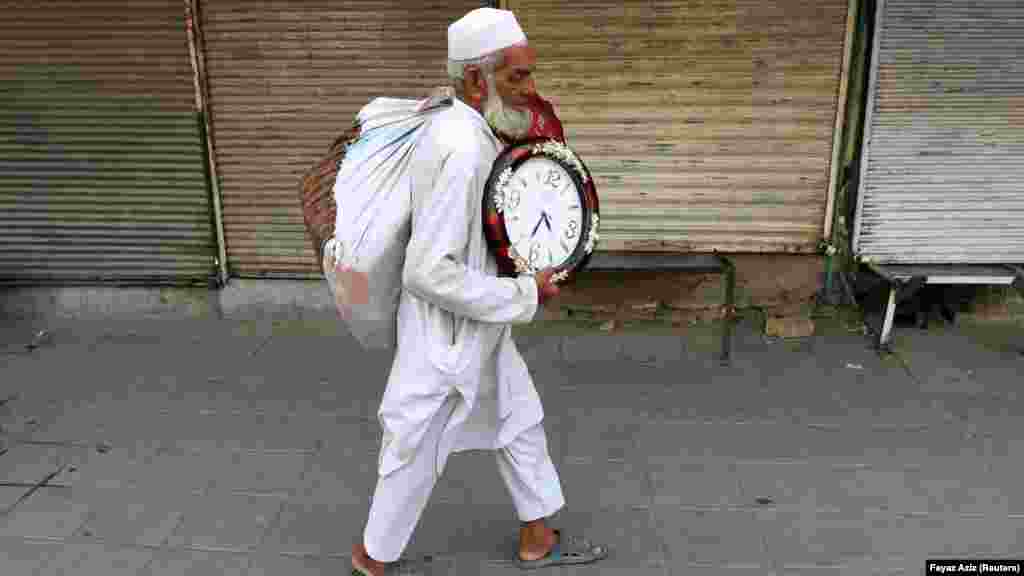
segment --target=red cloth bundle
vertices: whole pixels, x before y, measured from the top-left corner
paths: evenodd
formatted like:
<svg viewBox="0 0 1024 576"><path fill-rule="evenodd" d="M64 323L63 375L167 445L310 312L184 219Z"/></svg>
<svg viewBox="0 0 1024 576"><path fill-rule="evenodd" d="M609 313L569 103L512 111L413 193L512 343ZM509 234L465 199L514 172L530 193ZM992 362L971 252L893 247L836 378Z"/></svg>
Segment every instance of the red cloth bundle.
<svg viewBox="0 0 1024 576"><path fill-rule="evenodd" d="M565 142L565 138L562 125L556 114L552 104L534 92L530 99L529 108L533 119L531 128L526 139L532 139L541 138L554 139L561 142Z"/></svg>

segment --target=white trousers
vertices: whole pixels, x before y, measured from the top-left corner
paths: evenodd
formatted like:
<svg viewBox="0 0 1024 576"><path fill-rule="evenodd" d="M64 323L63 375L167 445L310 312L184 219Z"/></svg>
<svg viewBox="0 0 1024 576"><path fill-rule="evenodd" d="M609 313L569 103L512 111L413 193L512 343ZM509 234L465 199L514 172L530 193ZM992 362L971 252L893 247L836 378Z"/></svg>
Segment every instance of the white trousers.
<svg viewBox="0 0 1024 576"><path fill-rule="evenodd" d="M443 470L448 455L438 452L442 430L453 412L458 396L453 394L445 403L433 419L413 460L393 473L378 479L364 535L364 544L370 557L380 562L394 562L400 558L428 502L431 493L438 479L438 470ZM519 521L528 522L552 516L565 505L560 481L549 453L543 426L538 424L519 435L510 445L495 452L499 470L513 501Z"/></svg>

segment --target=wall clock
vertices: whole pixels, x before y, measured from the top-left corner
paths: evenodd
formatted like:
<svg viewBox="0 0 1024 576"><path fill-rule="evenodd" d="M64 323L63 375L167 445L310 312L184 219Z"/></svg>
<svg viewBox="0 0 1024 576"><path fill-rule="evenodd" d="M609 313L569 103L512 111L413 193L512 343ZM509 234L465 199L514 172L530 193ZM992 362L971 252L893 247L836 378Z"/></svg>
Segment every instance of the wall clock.
<svg viewBox="0 0 1024 576"><path fill-rule="evenodd" d="M598 239L599 213L598 200L593 179L584 164L570 148L558 140L540 139L516 144L505 149L497 158L485 186L483 208L484 228L489 247L503 275L532 275L544 269L554 269L553 282L566 282L588 262Z"/></svg>

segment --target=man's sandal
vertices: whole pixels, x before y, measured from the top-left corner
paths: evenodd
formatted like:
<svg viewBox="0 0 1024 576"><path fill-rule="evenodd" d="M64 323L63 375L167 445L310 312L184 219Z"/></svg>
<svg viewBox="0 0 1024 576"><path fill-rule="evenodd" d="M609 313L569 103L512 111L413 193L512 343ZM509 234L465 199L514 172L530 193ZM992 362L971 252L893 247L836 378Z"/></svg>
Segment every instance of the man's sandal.
<svg viewBox="0 0 1024 576"><path fill-rule="evenodd" d="M605 558L608 554L607 547L594 545L586 539L575 537L567 537L563 538L559 530L555 530L558 539L546 557L535 560L527 561L516 555L516 564L523 569L533 569L551 566L581 564L591 563Z"/></svg>

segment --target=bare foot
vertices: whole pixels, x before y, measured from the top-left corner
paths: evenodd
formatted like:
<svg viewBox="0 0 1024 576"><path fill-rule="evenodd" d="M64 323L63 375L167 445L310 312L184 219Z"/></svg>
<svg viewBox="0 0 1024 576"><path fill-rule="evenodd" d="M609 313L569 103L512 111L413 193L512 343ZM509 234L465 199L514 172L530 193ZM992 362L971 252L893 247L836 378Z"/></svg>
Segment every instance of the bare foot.
<svg viewBox="0 0 1024 576"><path fill-rule="evenodd" d="M361 571L369 576L384 576L385 563L377 561L369 557L364 545L361 543L353 545L352 554L352 561L353 567Z"/></svg>
<svg viewBox="0 0 1024 576"><path fill-rule="evenodd" d="M527 529L521 530L520 539L519 555L521 560L530 561L541 559L548 555L558 540L558 536L553 529L544 526L540 536L537 535L538 530L534 529Z"/></svg>

